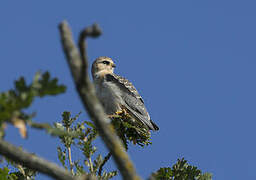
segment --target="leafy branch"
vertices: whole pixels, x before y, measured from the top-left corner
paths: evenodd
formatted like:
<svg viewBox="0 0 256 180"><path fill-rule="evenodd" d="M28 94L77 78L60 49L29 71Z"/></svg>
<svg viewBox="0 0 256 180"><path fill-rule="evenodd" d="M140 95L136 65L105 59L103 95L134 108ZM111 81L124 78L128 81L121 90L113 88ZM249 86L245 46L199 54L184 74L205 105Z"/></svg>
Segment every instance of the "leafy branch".
<svg viewBox="0 0 256 180"><path fill-rule="evenodd" d="M82 135L78 137L72 137L65 135L59 137L64 147L57 147L58 152L58 156L59 160L63 166L71 171L73 175L78 176L85 174L91 174L89 175L99 178L97 179L102 179L106 180L111 178L117 174L117 171L105 172L101 173L103 165L107 162L108 158L103 160L100 154L95 157L95 154L97 150L97 147L93 145L93 141L98 137L98 133L93 123L87 121L79 122L77 120L80 114L76 115L75 117L71 117L71 113L66 111L62 115L63 120L59 123L57 123L59 127L62 127L65 131L74 132L78 132ZM72 146L79 149L82 153L84 157L83 161L76 160L72 161L71 150ZM87 166L89 172L85 171Z"/></svg>
<svg viewBox="0 0 256 180"><path fill-rule="evenodd" d="M128 149L128 143L129 141L133 143L133 144L137 144L142 147L152 144L151 141L150 137L150 133L144 126L141 122L136 121L132 121L132 119L128 114L122 113L120 114L111 116L111 121L117 133L117 134L122 141L124 146L127 151Z"/></svg>
<svg viewBox="0 0 256 180"><path fill-rule="evenodd" d="M0 154L1 154L14 162L18 164L21 164L30 169L44 173L54 178L62 180L70 180L74 179L70 173L62 168L61 168L55 164L45 160L33 154L26 152L21 149L14 146L9 143L2 140L0 140Z"/></svg>
<svg viewBox="0 0 256 180"><path fill-rule="evenodd" d="M185 159L184 161L184 158L176 160L178 161L173 165L172 168L168 167L161 168L155 173L153 173L150 179L153 180L212 180L212 175L209 173L202 173L202 171L197 168L197 167L189 165Z"/></svg>
<svg viewBox="0 0 256 180"><path fill-rule="evenodd" d="M35 114L28 114L24 112L24 109L27 109L32 103L36 97L43 97L47 95L56 95L65 92L66 88L64 85L58 85L58 80L55 78L51 79L49 72L46 72L42 74L38 72L34 77L33 82L28 85L23 76L15 81L15 88L10 90L6 92L0 93L0 132L0 136L3 137L4 135L4 128L5 122L8 122L19 128L22 136L26 138L26 128L25 123L33 118Z"/></svg>
<svg viewBox="0 0 256 180"><path fill-rule="evenodd" d="M37 128L43 128L53 132L57 134L56 132L64 132L45 124L41 124L33 123L31 119L34 117L34 114L28 114L23 111L28 108L32 103L36 97L43 97L47 95L56 95L65 92L66 88L64 85L58 85L58 81L57 78L51 78L49 72L44 73L36 73L32 83L28 84L23 77L16 81L14 89L12 89L6 92L0 93L0 125L1 129L0 136L1 134L0 143L0 154L6 157L11 164L19 170L19 171L10 173L8 169L5 168L1 169L0 176L12 178L28 177L32 177L33 174L30 174L31 170L41 172L58 179L75 179L69 173L55 164L45 160L35 155L24 151L20 148L16 147L1 139L5 133L5 122L11 123L15 126L19 128L20 132L23 137L26 137L26 122Z"/></svg>

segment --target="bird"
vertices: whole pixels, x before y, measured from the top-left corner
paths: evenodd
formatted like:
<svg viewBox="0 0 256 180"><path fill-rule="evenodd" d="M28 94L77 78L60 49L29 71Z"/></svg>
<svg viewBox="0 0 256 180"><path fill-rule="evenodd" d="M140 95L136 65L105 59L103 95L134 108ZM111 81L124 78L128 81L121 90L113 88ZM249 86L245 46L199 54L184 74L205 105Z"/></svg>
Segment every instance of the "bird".
<svg viewBox="0 0 256 180"><path fill-rule="evenodd" d="M109 57L104 56L100 56L93 62L91 70L93 81L95 88L96 94L102 105L104 109L106 114L110 116L119 112L125 112L136 121L143 125L144 129L156 131L160 129L151 119L149 113L148 113L143 100L136 89L131 82L124 78L114 73L114 69L117 67L113 60Z"/></svg>

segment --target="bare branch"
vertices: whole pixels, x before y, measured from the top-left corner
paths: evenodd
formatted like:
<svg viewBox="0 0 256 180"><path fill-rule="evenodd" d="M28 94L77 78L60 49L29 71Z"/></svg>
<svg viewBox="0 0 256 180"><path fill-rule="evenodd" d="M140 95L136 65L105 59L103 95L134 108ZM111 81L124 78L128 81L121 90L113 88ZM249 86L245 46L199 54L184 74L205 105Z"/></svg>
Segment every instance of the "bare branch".
<svg viewBox="0 0 256 180"><path fill-rule="evenodd" d="M79 49L81 54L82 62L82 70L86 71L82 74L85 74L89 72L86 72L88 68L88 62L87 49L87 45L85 39L88 37L97 37L101 35L102 33L100 27L96 24L94 24L90 27L88 27L81 31L79 38L79 43L78 41Z"/></svg>
<svg viewBox="0 0 256 180"><path fill-rule="evenodd" d="M74 164L72 160L71 146L71 143L70 146L67 148L68 152L68 157L70 168L70 172L71 170L72 175L74 175L74 168L73 170ZM67 128L67 132L70 132L70 128L68 126Z"/></svg>
<svg viewBox="0 0 256 180"><path fill-rule="evenodd" d="M71 152L71 147L68 147L68 156L70 168L72 174L74 175L73 165L74 166L72 159Z"/></svg>
<svg viewBox="0 0 256 180"><path fill-rule="evenodd" d="M76 83L79 83L82 74L81 70L82 72L81 66L82 68L82 62L81 57L79 51L76 47L72 38L69 38L73 36L72 35L68 25L67 22L64 21L59 28L62 36L61 38L64 51L67 59L71 59L68 61L67 61L69 65L72 70L71 72L74 80L75 80Z"/></svg>
<svg viewBox="0 0 256 180"><path fill-rule="evenodd" d="M88 63L86 51L85 49L86 45L82 43L87 36L96 37L91 35L98 34L93 32L95 28L91 28L92 32L86 36L80 35L79 43L81 52L79 53L78 49L75 45L68 24L64 21L59 26L62 43L64 51L66 55L67 60L76 85L77 90L84 105L90 117L94 122L98 130L101 137L111 153L124 179L129 180L141 179L137 175L134 167L123 147L121 142L119 138L117 137L113 128L108 122L110 121L105 114L101 104L96 96L94 87L89 78L88 71Z"/></svg>
<svg viewBox="0 0 256 180"><path fill-rule="evenodd" d="M99 168L98 175L101 176L103 167L108 160L110 159L111 155L110 151L107 155L107 157L106 155L102 163Z"/></svg>
<svg viewBox="0 0 256 180"><path fill-rule="evenodd" d="M50 162L34 155L24 151L20 148L18 148L2 140L0 140L0 154L15 162L31 169L48 175L56 179L61 180L75 180L75 179L69 172L55 164L55 163Z"/></svg>

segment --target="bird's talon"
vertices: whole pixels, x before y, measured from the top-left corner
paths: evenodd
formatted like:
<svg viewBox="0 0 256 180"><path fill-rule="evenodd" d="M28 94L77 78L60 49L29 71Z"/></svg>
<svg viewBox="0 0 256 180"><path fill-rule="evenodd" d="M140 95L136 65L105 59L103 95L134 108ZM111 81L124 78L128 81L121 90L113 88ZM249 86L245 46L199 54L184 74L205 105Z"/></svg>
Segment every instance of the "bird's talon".
<svg viewBox="0 0 256 180"><path fill-rule="evenodd" d="M126 116L129 114L127 113L126 109L122 109L122 110L116 112L117 115Z"/></svg>
<svg viewBox="0 0 256 180"><path fill-rule="evenodd" d="M123 113L123 110L119 111L117 111L116 114L119 115Z"/></svg>

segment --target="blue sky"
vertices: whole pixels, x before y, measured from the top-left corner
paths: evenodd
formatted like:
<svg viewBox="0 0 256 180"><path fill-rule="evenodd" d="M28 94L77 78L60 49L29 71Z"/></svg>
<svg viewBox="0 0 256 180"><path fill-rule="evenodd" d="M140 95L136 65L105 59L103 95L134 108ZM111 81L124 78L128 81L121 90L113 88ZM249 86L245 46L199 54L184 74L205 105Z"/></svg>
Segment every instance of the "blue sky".
<svg viewBox="0 0 256 180"><path fill-rule="evenodd" d="M0 3L0 20L1 24L0 39L0 54L1 64L0 68L1 92L13 87L13 81L23 74L29 81L38 70L48 70L54 76L58 77L61 83L65 84L68 88L66 93L57 97L51 97L43 99L37 99L29 111L37 111L36 121L53 123L61 120L61 113L65 110L71 111L74 115L82 110L81 120L88 118L76 93L64 55L61 48L57 25L64 19L69 21L76 39L81 29L97 21L103 30L103 35L97 39L89 39L88 44L88 52L91 64L94 59L99 56L111 56L117 64L116 73L128 78L137 88L144 99L152 118L160 126L160 131L152 134L153 145L145 148L130 146L129 153L141 177L145 178L160 167L169 166L179 158L184 157L193 165L197 166L204 171L212 173L214 179L225 180L255 179L256 147L255 139L256 115L256 87L255 83L256 71L256 23L255 1L224 0L220 1L146 1L132 1L128 2L112 1L104 2L86 1L38 1L14 2L6 1ZM26 149L52 161L57 162L56 146L58 145L56 138L51 138L43 132L35 130L29 130L30 137L26 140L21 139L16 129L9 125L6 139L17 145L21 145ZM39 179L50 179L45 176L39 176ZM81 158L78 154L74 153L74 158ZM113 162L107 168L114 169ZM98 141L99 147L104 146Z"/></svg>

